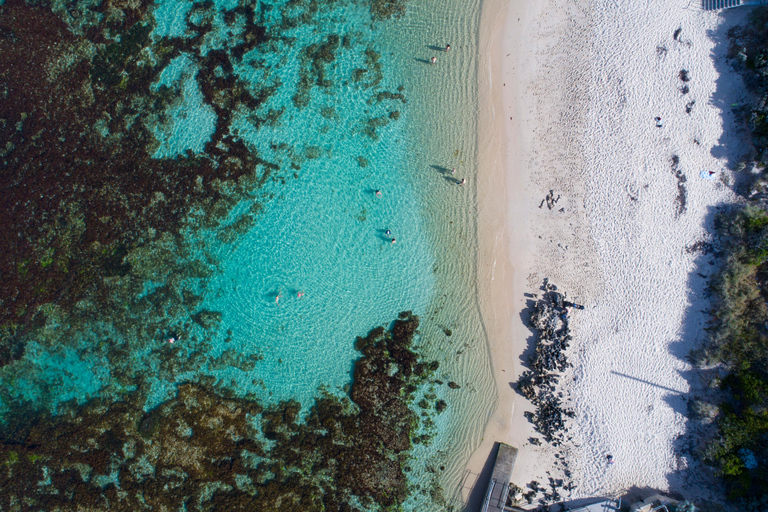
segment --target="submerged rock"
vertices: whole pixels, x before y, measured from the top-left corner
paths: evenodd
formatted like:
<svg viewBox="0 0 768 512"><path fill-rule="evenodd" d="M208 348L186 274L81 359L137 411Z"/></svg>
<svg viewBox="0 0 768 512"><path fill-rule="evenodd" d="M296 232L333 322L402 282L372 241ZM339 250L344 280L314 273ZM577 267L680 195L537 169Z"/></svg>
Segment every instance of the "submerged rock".
<svg viewBox="0 0 768 512"><path fill-rule="evenodd" d="M354 366L354 380L348 398L322 393L302 420L300 403L291 400L266 407L256 400L226 396L200 383L179 384L176 396L147 413L142 409L147 395L140 389L125 395L124 400L107 403L96 399L80 407L74 404L55 417L26 413L13 439L4 436L0 445L0 489L0 510L16 510L14 504L25 503L28 508L51 510L93 509L122 511L151 510L280 510L287 504L301 511L355 510L353 495L370 510L400 506L409 495L404 469L412 441L425 442L430 437L415 434L421 420L410 408L414 392L431 378L438 363L422 361L411 345L420 319L407 311L387 330L380 326L355 342L362 355ZM440 411L447 406L441 399L436 406Z"/></svg>

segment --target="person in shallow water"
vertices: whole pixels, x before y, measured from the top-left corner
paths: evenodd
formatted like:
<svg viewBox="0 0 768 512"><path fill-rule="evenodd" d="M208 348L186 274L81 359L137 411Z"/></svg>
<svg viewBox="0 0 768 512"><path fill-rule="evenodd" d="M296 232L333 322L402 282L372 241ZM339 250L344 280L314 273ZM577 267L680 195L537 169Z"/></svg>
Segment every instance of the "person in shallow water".
<svg viewBox="0 0 768 512"><path fill-rule="evenodd" d="M446 44L446 48L445 49L446 51L450 51L451 47L450 44Z"/></svg>
<svg viewBox="0 0 768 512"><path fill-rule="evenodd" d="M466 180L465 178L461 178L463 179L457 184L462 185L466 184Z"/></svg>
<svg viewBox="0 0 768 512"><path fill-rule="evenodd" d="M305 294L303 293L305 292L300 291L297 293L297 297L299 298L303 298Z"/></svg>
<svg viewBox="0 0 768 512"><path fill-rule="evenodd" d="M282 296L280 292L278 292L275 298L275 303L278 304L279 304L279 301Z"/></svg>
<svg viewBox="0 0 768 512"><path fill-rule="evenodd" d="M436 57L432 57L430 62L433 64L435 64L437 62L437 58Z"/></svg>
<svg viewBox="0 0 768 512"><path fill-rule="evenodd" d="M391 232L388 228L385 233L387 234L385 235L389 235L387 236L391 235Z"/></svg>
<svg viewBox="0 0 768 512"><path fill-rule="evenodd" d="M382 194L380 190L376 190L375 193L376 197L382 197Z"/></svg>
<svg viewBox="0 0 768 512"><path fill-rule="evenodd" d="M394 236L391 241L391 244L395 244L396 243L396 239Z"/></svg>

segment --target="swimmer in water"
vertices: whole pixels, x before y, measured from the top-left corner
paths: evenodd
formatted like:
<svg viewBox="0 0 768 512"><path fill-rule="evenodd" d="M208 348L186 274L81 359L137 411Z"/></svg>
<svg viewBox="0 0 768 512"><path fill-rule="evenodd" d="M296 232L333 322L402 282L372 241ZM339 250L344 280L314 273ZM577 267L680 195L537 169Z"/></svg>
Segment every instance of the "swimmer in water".
<svg viewBox="0 0 768 512"><path fill-rule="evenodd" d="M385 235L389 235L387 236L391 235L391 232L388 228L385 233L387 234Z"/></svg>
<svg viewBox="0 0 768 512"><path fill-rule="evenodd" d="M297 297L299 298L303 298L305 294L303 293L305 292L300 291L297 293Z"/></svg>
<svg viewBox="0 0 768 512"><path fill-rule="evenodd" d="M395 244L396 242L396 238L393 237L391 241L391 244Z"/></svg>
<svg viewBox="0 0 768 512"><path fill-rule="evenodd" d="M382 194L380 190L376 190L375 193L376 197L382 197Z"/></svg>
<svg viewBox="0 0 768 512"><path fill-rule="evenodd" d="M166 342L172 344L176 341L176 337L171 337L167 339Z"/></svg>
<svg viewBox="0 0 768 512"><path fill-rule="evenodd" d="M277 296L276 294L275 303L278 304L279 304L279 301L282 296L280 292L278 292Z"/></svg>

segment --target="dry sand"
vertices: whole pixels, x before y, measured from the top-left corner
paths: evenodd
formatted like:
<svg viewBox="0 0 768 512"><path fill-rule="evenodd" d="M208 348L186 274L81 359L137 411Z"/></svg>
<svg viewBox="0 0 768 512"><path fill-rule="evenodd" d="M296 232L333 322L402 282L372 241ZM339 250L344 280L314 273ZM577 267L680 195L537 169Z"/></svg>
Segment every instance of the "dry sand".
<svg viewBox="0 0 768 512"><path fill-rule="evenodd" d="M711 497L706 472L689 456L687 401L707 386L685 357L704 340L705 284L713 272L710 255L686 249L707 238L717 206L737 200L726 184L731 174L725 168L741 151L729 106L739 100L740 79L722 60L727 47L725 31L748 13L748 7L721 14L702 12L694 1L562 0L484 0L480 41L480 177L478 183L481 305L488 332L499 401L487 425L483 441L468 463L469 481L487 467L494 442L506 442L521 449L512 480L520 486L534 479L545 484L549 475L577 484L570 497L620 494L634 487L676 492L697 499ZM566 404L576 412L568 427L572 440L558 448L529 445L527 439L536 435L522 413L533 408L510 386L523 370L529 333L522 320L527 293L537 293L545 276L587 308L572 315L571 367L560 381ZM559 200L552 209L540 204L551 189ZM572 476L568 478L554 454L562 455ZM605 455L612 454L616 462L608 466ZM684 68L691 81L680 80Z"/></svg>

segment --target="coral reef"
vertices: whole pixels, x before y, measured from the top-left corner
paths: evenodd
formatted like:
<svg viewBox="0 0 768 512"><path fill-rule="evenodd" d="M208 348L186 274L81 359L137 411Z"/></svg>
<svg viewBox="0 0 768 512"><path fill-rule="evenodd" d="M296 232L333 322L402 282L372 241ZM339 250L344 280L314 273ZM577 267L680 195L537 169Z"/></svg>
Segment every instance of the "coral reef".
<svg viewBox="0 0 768 512"><path fill-rule="evenodd" d="M0 8L0 133L5 145L0 151L4 171L0 179L6 206L0 209L0 222L12 248L0 252L1 325L32 326L43 305L53 303L70 315L78 302L94 304L86 314L99 314L116 294L111 278L142 280L134 266L136 251L157 252L169 248L163 234L175 236L174 257L183 260L185 249L177 234L184 229L221 229L220 241L231 242L251 226L261 209L263 185L283 181L298 170L303 157L291 146L274 146L269 156L258 152L233 133L233 116L246 111L253 129L278 123L285 111L263 107L280 88L295 87L294 103L306 107L313 89L336 85L325 71L344 51L348 58L356 54L352 44L364 44L359 70L369 78L361 87L370 90L370 102L405 102L401 89L392 93L378 88L383 77L377 52L357 36L331 33L302 49L299 84L283 84L277 79L247 80L237 66L267 70L264 54L288 55L296 41L282 32L303 24L315 24L314 15L335 1L296 0L268 7L251 0L223 13L223 21L236 38L221 47L208 48L218 10L212 2L196 2L186 16L185 37L153 37L153 2L77 2L65 8L43 2L8 1ZM215 129L201 154L189 150L172 158L153 158L159 145L154 133L168 127L168 110L182 100L180 86L158 85L164 68L181 56L190 59L204 104L215 113ZM241 199L253 203L251 210L231 224L226 217ZM376 127L398 117L361 120L365 132L374 137Z"/></svg>
<svg viewBox="0 0 768 512"><path fill-rule="evenodd" d="M9 0L0 5L0 125L3 204L0 214L6 250L0 251L0 417L4 409L25 407L15 380L40 376L22 361L30 343L60 358L67 349L108 369L109 383L100 390L113 398L144 381L151 368L152 378L176 383L180 374L228 365L235 360L209 357L210 339L227 328L221 312L203 309L206 281L219 271L219 260L195 242L207 237L223 244L234 244L253 228L268 202L289 179L299 179L304 161L331 156L330 148L307 141L265 143L257 148L237 133L246 124L256 135L262 126L279 127L291 106L275 107L273 97L301 95L314 107L330 88L350 83L359 73L363 78L352 86L363 92L370 111L393 123L392 106L406 103L402 87L392 92L382 89L383 70L373 39L360 33L341 33L335 24L316 29L321 15L333 10L336 0L285 0L268 4L243 0L234 9L221 10L212 2L195 2L183 18L183 36L163 35L155 20L154 1L37 2ZM187 82L199 91L203 107L214 116L211 136L199 153L188 149L174 156L156 157L162 142L157 134L172 131L174 111L181 111ZM270 71L273 61L284 62L297 56L301 62L298 83L284 83ZM39 384L40 405L54 410L59 382ZM178 62L188 61L183 82L164 83L164 72ZM286 33L307 24L314 39L300 41ZM232 364L241 369L251 368L260 355L255 352ZM350 129L363 134L371 117L350 120ZM156 346L171 337L185 339L184 346ZM147 363L139 368L132 362L138 353ZM347 76L335 72L348 61ZM336 111L323 105L332 120ZM357 7L367 16L367 5Z"/></svg>
<svg viewBox="0 0 768 512"><path fill-rule="evenodd" d="M359 510L355 502L371 510L402 505L409 492L404 471L412 439L420 420L410 408L415 391L429 380L439 365L421 359L411 346L420 320L409 312L403 312L389 330L379 327L355 343L363 356L355 363L354 378L349 398L322 393L303 418L300 405L292 400L267 407L255 400L227 397L199 383L180 384L176 396L147 413L142 408L145 398L140 389L126 395L123 400L108 403L98 398L81 407L71 404L56 417L38 415L18 422L20 431L0 445L0 509L10 511L34 509L135 511L140 510L286 510Z"/></svg>

